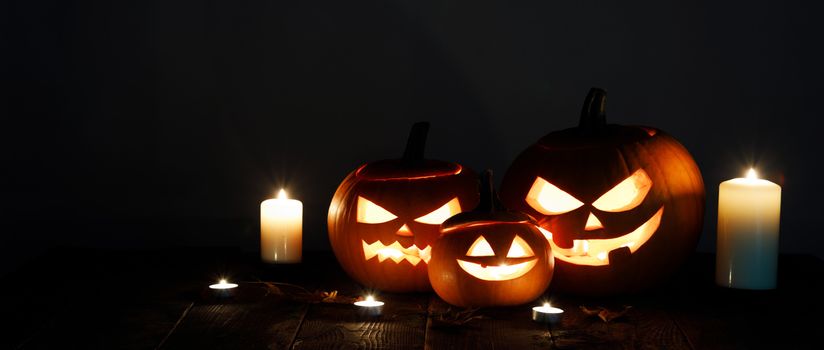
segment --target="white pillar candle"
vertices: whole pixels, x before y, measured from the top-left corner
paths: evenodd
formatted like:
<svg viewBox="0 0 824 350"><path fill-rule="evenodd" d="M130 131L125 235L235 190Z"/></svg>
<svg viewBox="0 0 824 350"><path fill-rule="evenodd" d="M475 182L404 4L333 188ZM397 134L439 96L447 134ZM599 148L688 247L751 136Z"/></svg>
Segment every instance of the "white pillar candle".
<svg viewBox="0 0 824 350"><path fill-rule="evenodd" d="M263 201L260 206L261 214L261 259L266 262L275 263L296 263L301 261L302 255L302 204L299 200L288 199L285 191L281 188L277 198Z"/></svg>
<svg viewBox="0 0 824 350"><path fill-rule="evenodd" d="M781 186L766 180L758 179L754 170L750 169L746 178L737 178L722 182L719 189L716 265L716 283L721 286L744 289L774 289L776 285L778 251Z"/></svg>

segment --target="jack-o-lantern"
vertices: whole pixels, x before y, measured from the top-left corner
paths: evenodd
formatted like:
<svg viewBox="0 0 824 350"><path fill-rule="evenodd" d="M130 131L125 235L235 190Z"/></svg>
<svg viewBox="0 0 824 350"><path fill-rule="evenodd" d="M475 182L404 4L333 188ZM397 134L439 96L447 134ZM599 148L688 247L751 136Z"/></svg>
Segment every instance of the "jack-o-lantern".
<svg viewBox="0 0 824 350"><path fill-rule="evenodd" d="M520 154L510 167L502 182L501 196L505 205L535 216L552 246L556 261L554 291L588 295L604 295L638 291L657 283L678 268L694 250L700 235L703 217L705 192L700 171L687 150L675 139L660 130L648 127L611 125L605 122L606 91L594 87L586 99L578 127L550 133Z"/></svg>
<svg viewBox="0 0 824 350"><path fill-rule="evenodd" d="M540 231L534 219L524 213L507 211L500 206L491 184L491 171L487 171L482 179L480 205L472 211L458 214L442 224L442 235L434 245L429 270L429 275L433 288L442 299L451 304L464 307L477 307L518 305L534 300L544 292L552 279L554 262L550 246Z"/></svg>
<svg viewBox="0 0 824 350"><path fill-rule="evenodd" d="M478 203L477 179L475 173L467 168L455 163L423 159L423 152L429 123L418 123L413 126L403 158L366 163L348 175L339 186L332 200L328 215L328 230L330 242L334 252L343 269L355 280L368 287L391 292L431 291L426 269L431 256L431 245L438 237L440 224L465 208L471 208Z"/></svg>

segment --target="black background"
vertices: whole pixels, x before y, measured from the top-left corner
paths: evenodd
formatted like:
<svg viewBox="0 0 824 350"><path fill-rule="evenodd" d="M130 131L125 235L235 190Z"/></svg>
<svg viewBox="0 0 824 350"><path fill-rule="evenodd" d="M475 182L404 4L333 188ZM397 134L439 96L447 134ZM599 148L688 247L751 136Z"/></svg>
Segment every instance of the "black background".
<svg viewBox="0 0 824 350"><path fill-rule="evenodd" d="M708 195L705 231L698 249L710 251L714 248L717 192L720 181L739 176L754 163L764 176L783 186L781 251L824 254L819 221L822 210L821 122L822 70L822 3L813 1L452 1L448 0L296 1L127 1L11 0L2 6L2 116L0 154L2 165L1 273L53 248L68 245L136 249L187 246L233 246L257 250L259 203L283 186L304 202L304 236L306 249L328 249L325 220L329 201L342 177L363 162L400 156L410 124L421 119L432 121L427 153L430 158L458 161L477 170L492 168L500 179L515 155L549 131L573 126L590 85L609 89L608 120L613 123L657 126L678 138L692 153L703 172Z"/></svg>

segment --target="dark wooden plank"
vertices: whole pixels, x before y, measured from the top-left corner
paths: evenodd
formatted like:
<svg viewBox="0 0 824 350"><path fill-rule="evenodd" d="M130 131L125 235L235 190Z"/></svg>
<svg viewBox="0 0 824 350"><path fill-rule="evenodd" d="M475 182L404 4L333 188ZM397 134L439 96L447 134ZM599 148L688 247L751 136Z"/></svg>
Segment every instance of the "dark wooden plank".
<svg viewBox="0 0 824 350"><path fill-rule="evenodd" d="M169 331L189 302L182 290L187 288L184 279L179 278L171 280L160 278L153 273L155 268L166 264L155 264L147 254L134 253L113 258L113 254L87 250L72 250L55 254L42 261L32 270L23 270L26 274L18 277L19 285L15 288L3 291L3 298L12 302L4 311L5 320L12 325L9 329L10 337L5 338L1 348L44 348L81 347L136 349L154 348Z"/></svg>
<svg viewBox="0 0 824 350"><path fill-rule="evenodd" d="M561 325L550 328L530 321L530 305L479 310L478 314L487 317L461 326L449 326L432 320L449 306L432 294L382 295L387 304L383 318L368 321L357 317L353 305L295 303L267 295L260 284L243 283L238 298L220 301L202 297L199 293L218 275L228 273L235 279L247 281L265 280L299 284L312 291L339 291L342 295L355 296L364 290L345 275L330 253L307 253L303 265L261 265L255 254L197 249L156 252L109 252L74 250L61 251L11 277L0 291L4 302L5 337L0 337L0 348L153 348L162 343L164 348L288 348L291 344L298 348L452 348L475 349L508 348L709 348L816 348L824 306L816 302L824 292L824 261L810 256L782 256L779 265L779 287L776 291L752 292L715 287L713 280L714 255L698 254L670 282L655 290L636 296L593 299L553 296L553 302L567 311ZM578 309L579 305L618 307L625 304L634 306L626 316L606 324L596 318L586 316Z"/></svg>
<svg viewBox="0 0 824 350"><path fill-rule="evenodd" d="M488 308L478 310L473 314L484 318L470 321L461 325L438 321L438 315L457 310L434 295L430 304L425 349L545 349L550 347L552 340L549 333L549 328L545 325L534 322L531 318L531 306L525 306L502 308Z"/></svg>
<svg viewBox="0 0 824 350"><path fill-rule="evenodd" d="M227 299L204 298L189 309L187 314L169 335L162 344L164 349L191 348L247 349L287 349L293 341L297 330L307 310L307 305L271 295L267 295L265 288L260 283L240 283L233 298Z"/></svg>
<svg viewBox="0 0 824 350"><path fill-rule="evenodd" d="M689 338L691 343L699 349L746 348L820 348L818 337L824 306L815 301L824 295L824 262L812 256L783 255L779 261L778 289L766 291L752 291L723 288L714 285L713 276L714 261L712 255L703 255L695 258L667 294L672 298L667 308L676 322ZM685 285L689 281L693 284Z"/></svg>
<svg viewBox="0 0 824 350"><path fill-rule="evenodd" d="M29 349L49 349L70 347L112 349L154 349L174 323L174 319L187 307L179 303L160 302L158 303L139 303L98 305L90 304L68 308L57 317L51 320L32 337L20 344L18 348Z"/></svg>
<svg viewBox="0 0 824 350"><path fill-rule="evenodd" d="M346 348L381 349L419 349L423 347L427 321L426 312L429 301L429 294L384 294L379 297L385 304L382 316L376 318L360 316L354 305L326 304L316 304L311 306L294 344L294 349L339 349Z"/></svg>
<svg viewBox="0 0 824 350"><path fill-rule="evenodd" d="M561 349L596 349L615 348L638 349L691 349L690 340L679 326L666 311L666 299L659 298L658 294L653 294L607 298L581 298L558 296L553 298L553 304L565 310L562 322L552 327L552 340L555 347ZM581 305L593 309L604 307L617 312L628 306L632 306L623 316L606 322L596 316L587 314L581 310Z"/></svg>

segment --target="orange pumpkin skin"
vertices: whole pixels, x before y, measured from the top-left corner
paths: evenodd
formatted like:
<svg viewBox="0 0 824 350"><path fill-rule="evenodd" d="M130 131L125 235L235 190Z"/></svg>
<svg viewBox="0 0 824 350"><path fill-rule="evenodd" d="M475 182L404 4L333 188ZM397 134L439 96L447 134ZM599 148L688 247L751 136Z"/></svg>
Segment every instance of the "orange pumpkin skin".
<svg viewBox="0 0 824 350"><path fill-rule="evenodd" d="M520 305L536 299L545 291L553 277L553 259L551 250L546 240L534 224L527 222L510 223L494 222L460 227L446 233L435 243L429 268L429 278L436 293L446 302L461 307L479 307ZM534 251L537 264L527 273L514 279L501 281L490 281L479 279L469 274L460 267L457 260L465 257L470 246L481 236L485 237L491 246L501 248L504 254L516 235L522 238ZM509 262L507 258L500 254L487 262L491 265L499 265Z"/></svg>
<svg viewBox="0 0 824 350"><path fill-rule="evenodd" d="M380 261L381 256L376 255L367 259L364 243L371 244L378 242L387 246L397 243L405 249L414 246L424 249L431 246L439 235L439 224L430 224L414 221L456 198L462 208L471 208L478 203L477 181L475 173L469 169L454 163L420 159L411 160L407 158L403 159L386 160L366 164L351 173L342 181L333 198L328 213L328 230L331 246L341 266L352 278L367 287L390 292L414 292L431 290L427 272L427 256L421 256L415 265L408 258L396 262L390 258ZM363 223L358 220L358 198L364 198L392 214L396 218L382 223Z"/></svg>
<svg viewBox="0 0 824 350"><path fill-rule="evenodd" d="M503 211L477 210L459 214L446 221L442 226L442 234L433 247L429 270L429 278L436 293L446 302L461 307L480 307L520 305L536 299L545 291L553 277L554 262L550 246L532 218L522 213ZM520 263L535 263L532 267L516 277L502 280L486 280L471 274L459 264L459 260L482 264L484 268L495 268L502 265L515 266ZM470 249L482 236L494 252L494 256L467 256ZM531 256L519 258L507 258L508 250L516 243L516 236L528 246ZM486 200L482 199L479 207L483 207Z"/></svg>
<svg viewBox="0 0 824 350"><path fill-rule="evenodd" d="M581 126L548 134L522 153L511 165L502 182L501 198L506 205L534 216L553 245L556 267L552 288L555 292L583 295L606 295L636 292L651 287L670 275L692 254L700 236L703 218L705 194L700 170L687 150L671 136L655 128L612 125L583 120L596 115L603 119L605 91L591 92L584 109ZM652 183L645 197L631 209L611 211L601 210L594 205L606 193L642 169ZM581 206L565 213L555 214L540 211L537 205L526 200L538 177L545 180L581 202ZM604 265L588 265L579 263L581 258L567 252L592 247L637 231L644 225L654 228L657 222L657 227L646 241L639 240L630 247L601 248Z"/></svg>

